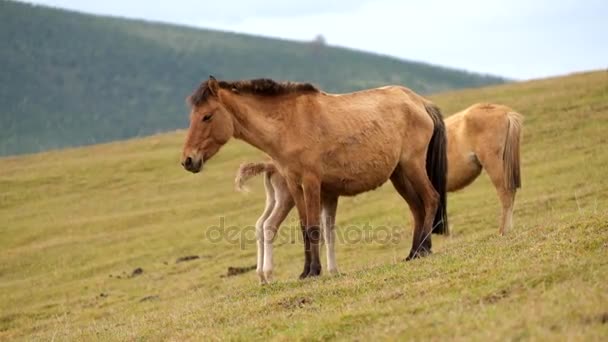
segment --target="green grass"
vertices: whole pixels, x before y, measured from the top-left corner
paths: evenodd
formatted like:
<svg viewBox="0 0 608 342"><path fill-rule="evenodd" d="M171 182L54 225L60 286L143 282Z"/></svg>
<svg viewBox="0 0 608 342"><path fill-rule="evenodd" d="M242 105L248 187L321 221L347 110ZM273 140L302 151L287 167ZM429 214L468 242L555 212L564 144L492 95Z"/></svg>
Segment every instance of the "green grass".
<svg viewBox="0 0 608 342"><path fill-rule="evenodd" d="M261 287L254 272L223 278L228 266L248 266L255 263L255 248L250 230L264 205L261 180L252 181L252 192L246 196L233 192L232 179L239 163L258 159L263 156L241 142L231 142L209 164L206 172L194 176L180 169L179 160L184 131L129 141L0 160L0 339L115 340L290 339L380 339L571 340L605 340L608 333L608 182L606 176L608 161L608 73L603 71L552 79L443 94L432 98L449 114L481 100L508 104L526 116L523 149L523 188L517 195L514 228L506 237L497 236L498 200L485 173L470 187L449 197L449 212L454 234L434 239L434 256L407 263L402 262L411 244L410 216L405 204L389 185L355 198L343 198L338 209L338 233L353 232L352 226L391 227L393 243L354 241L337 243L337 257L342 276L296 281L303 262L301 242L289 243L288 233L298 236L291 217L275 253L275 283ZM213 241L209 234L222 216L226 226L242 227L243 241ZM201 259L175 264L177 257L200 254ZM132 278L127 276L139 266L144 274Z"/></svg>

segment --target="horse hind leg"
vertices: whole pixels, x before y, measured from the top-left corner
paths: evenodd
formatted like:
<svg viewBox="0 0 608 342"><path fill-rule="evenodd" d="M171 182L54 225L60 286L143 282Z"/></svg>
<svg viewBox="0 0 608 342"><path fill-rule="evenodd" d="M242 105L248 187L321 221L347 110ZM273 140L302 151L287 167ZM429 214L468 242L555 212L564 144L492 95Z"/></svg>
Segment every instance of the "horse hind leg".
<svg viewBox="0 0 608 342"><path fill-rule="evenodd" d="M425 256L431 253L432 244L431 239L431 235L436 212L440 204L440 195L433 185L427 174L426 165L426 149L419 149L417 153L411 155L410 158L401 161L397 166L408 181L421 203L424 211L422 224L416 227L414 233L412 248L406 260L410 260L419 257Z"/></svg>
<svg viewBox="0 0 608 342"><path fill-rule="evenodd" d="M500 155L496 154L481 154L481 162L495 188L501 204L501 215L499 223L499 235L505 235L512 225L512 218L516 189L509 188L507 183L505 180L505 175L503 165L503 161Z"/></svg>
<svg viewBox="0 0 608 342"><path fill-rule="evenodd" d="M326 249L326 253L327 267L329 274L339 274L335 254L335 242L336 238L335 231L335 223L338 200L337 196L329 198L324 198L322 204L322 224Z"/></svg>
<svg viewBox="0 0 608 342"><path fill-rule="evenodd" d="M439 205L439 194L434 188L426 172L425 159L422 157L421 162L415 163L411 163L405 166L405 173L413 188L415 190L422 202L424 207L424 220L418 236L418 241L414 240L413 246L408 257L410 259L426 256L431 253L432 244L431 239L431 235L436 212Z"/></svg>
<svg viewBox="0 0 608 342"><path fill-rule="evenodd" d="M515 190L508 190L500 195L502 207L502 211L501 224L499 230L499 235L504 235L512 228L513 220L513 214L515 194Z"/></svg>
<svg viewBox="0 0 608 342"><path fill-rule="evenodd" d="M425 215L423 203L409 181L405 176L400 167L398 167L392 175L390 179L394 187L402 198L406 201L413 216L413 220L414 242L420 239L419 233L421 233ZM405 260L410 260L411 255Z"/></svg>

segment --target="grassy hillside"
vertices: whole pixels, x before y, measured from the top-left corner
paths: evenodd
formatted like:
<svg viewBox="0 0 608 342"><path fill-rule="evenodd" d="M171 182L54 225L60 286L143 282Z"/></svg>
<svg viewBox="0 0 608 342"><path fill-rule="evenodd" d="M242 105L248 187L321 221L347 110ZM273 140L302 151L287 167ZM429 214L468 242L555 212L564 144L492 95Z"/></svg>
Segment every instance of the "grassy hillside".
<svg viewBox="0 0 608 342"><path fill-rule="evenodd" d="M311 81L330 91L340 92L394 83L405 84L423 93L500 83L502 79L332 47L286 41L208 30L203 30L139 21L93 16L0 0L0 127L0 155L34 152L58 147L97 143L171 130L185 126L184 99L208 75L229 79L268 77L284 80Z"/></svg>
<svg viewBox="0 0 608 342"><path fill-rule="evenodd" d="M390 185L355 198L344 198L339 206L337 257L343 276L297 281L303 260L301 243L291 244L288 232L299 237L291 219L276 249L275 283L261 288L253 271L235 277L222 277L230 266L246 267L256 263L252 226L263 207L262 183L258 178L248 196L232 192L233 173L241 162L255 160L261 155L241 142L231 142L199 175L184 172L178 164L184 132L159 135L143 139L0 160L0 339L115 340L179 340L272 338L277 339L357 339L386 338L506 340L532 339L551 340L605 340L608 333L608 181L606 177L608 114L608 75L605 71L538 81L442 94L432 98L449 114L477 101L489 101L508 104L526 116L523 152L523 188L516 199L515 228L505 237L497 236L498 198L484 173L471 187L448 197L453 236L435 238L433 256L407 263L401 262L409 250L411 235L409 211ZM391 244L379 233L371 243L343 233L369 224L375 233L391 232ZM218 242L211 234L223 216L226 236ZM178 258L195 254L201 258L176 264Z"/></svg>

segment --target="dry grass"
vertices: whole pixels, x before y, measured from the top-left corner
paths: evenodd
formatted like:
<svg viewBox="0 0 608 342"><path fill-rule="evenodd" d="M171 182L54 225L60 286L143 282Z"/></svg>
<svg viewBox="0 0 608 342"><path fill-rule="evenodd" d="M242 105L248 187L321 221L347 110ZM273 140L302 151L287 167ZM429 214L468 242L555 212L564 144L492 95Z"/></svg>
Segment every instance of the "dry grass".
<svg viewBox="0 0 608 342"><path fill-rule="evenodd" d="M409 250L411 232L407 207L388 185L359 197L341 200L337 221L343 240L337 246L338 263L344 275L304 281L296 280L303 260L301 243L291 243L290 234L300 237L292 223L283 228L282 245L276 248L275 283L261 288L254 273L222 278L229 266L248 266L256 262L252 226L263 206L263 190L258 180L249 196L232 192L233 173L241 162L255 160L262 155L240 142L228 144L201 175L189 175L178 167L183 131L143 139L0 160L0 339L116 340L287 339L369 339L373 338L476 339L604 340L608 334L608 182L605 177L608 163L608 74L604 71L546 80L444 94L432 98L449 114L480 100L508 104L526 116L523 155L523 188L516 200L515 227L506 238L497 237L498 200L485 174L466 191L449 196L449 209L454 235L434 239L434 256L408 263L400 262ZM393 243L366 242L344 233L365 230L368 224L372 232L391 231ZM243 238L213 240L209 234L221 219ZM176 264L176 258L195 254L202 258ZM143 269L142 275L129 276L138 266Z"/></svg>

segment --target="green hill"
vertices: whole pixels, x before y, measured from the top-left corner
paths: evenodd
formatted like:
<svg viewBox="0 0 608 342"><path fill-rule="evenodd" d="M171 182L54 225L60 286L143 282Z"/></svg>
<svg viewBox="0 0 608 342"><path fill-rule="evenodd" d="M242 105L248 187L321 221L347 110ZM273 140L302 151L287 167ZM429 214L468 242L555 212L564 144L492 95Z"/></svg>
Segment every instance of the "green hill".
<svg viewBox="0 0 608 342"><path fill-rule="evenodd" d="M264 157L238 140L231 142L196 175L185 172L178 163L185 131L121 142L0 159L0 340L119 340L357 340L563 340L604 341L608 335L608 193L606 133L608 126L608 73L603 71L573 76L441 94L431 98L449 114L476 102L487 101L507 104L525 116L522 162L523 187L516 197L513 229L504 237L497 236L499 207L496 192L485 174L467 189L448 196L452 236L433 236L434 255L408 263L400 262L409 252L412 231L409 210L389 184L357 197L341 199L337 219L337 258L342 276L297 281L303 261L302 246L293 216L285 222L275 248L275 283L261 288L253 271L236 277L222 277L229 266L249 266L256 263L253 225L265 204L261 178L251 182L252 192L246 195L233 192L233 176L240 163ZM224 233L218 241L212 233L224 218ZM177 258L194 255L201 258L176 264ZM363 239L365 231L376 237L372 242Z"/></svg>
<svg viewBox="0 0 608 342"><path fill-rule="evenodd" d="M328 91L342 92L394 83L403 84L423 93L500 83L504 79L475 74L356 51L303 42L295 42L139 21L88 15L14 2L0 1L0 127L0 155L24 153L62 147L89 144L150 134L184 127L186 123L185 97L209 74L226 79L240 79L267 77L283 80L310 81Z"/></svg>

